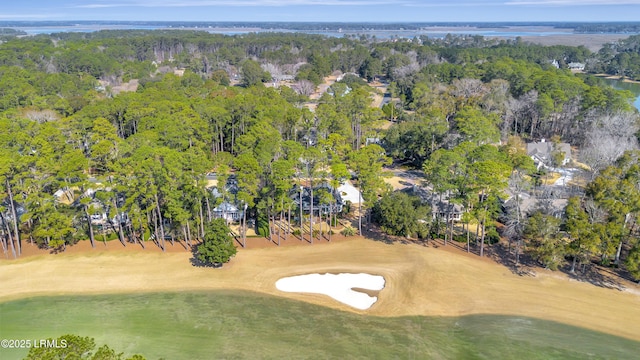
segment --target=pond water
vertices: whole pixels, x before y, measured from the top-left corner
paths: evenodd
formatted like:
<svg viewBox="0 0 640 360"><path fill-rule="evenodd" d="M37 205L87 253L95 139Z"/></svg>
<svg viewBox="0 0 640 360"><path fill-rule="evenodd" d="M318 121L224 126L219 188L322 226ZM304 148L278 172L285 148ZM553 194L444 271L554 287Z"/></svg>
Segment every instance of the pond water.
<svg viewBox="0 0 640 360"><path fill-rule="evenodd" d="M617 89L631 91L635 96L634 106L640 111L640 83L636 83L624 82L620 80L610 79L602 79L607 83Z"/></svg>

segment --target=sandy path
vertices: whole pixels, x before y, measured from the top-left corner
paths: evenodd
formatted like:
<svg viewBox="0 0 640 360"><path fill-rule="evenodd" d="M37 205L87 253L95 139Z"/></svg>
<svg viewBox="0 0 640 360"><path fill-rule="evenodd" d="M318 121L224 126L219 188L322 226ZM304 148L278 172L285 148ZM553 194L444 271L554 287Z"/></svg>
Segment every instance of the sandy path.
<svg viewBox="0 0 640 360"><path fill-rule="evenodd" d="M337 76L336 75L332 75L323 78L323 82L317 87L316 91L309 96L309 99L313 100L317 100L321 97L323 93L327 91L330 86L334 84L337 80Z"/></svg>
<svg viewBox="0 0 640 360"><path fill-rule="evenodd" d="M422 182L424 181L424 175L420 171L416 170L405 169L400 167L386 167L382 170L390 172L393 176L383 179L387 184L391 185L394 190L399 190L416 185L422 186Z"/></svg>
<svg viewBox="0 0 640 360"><path fill-rule="evenodd" d="M533 277L515 275L508 269L489 260L450 251L448 247L433 248L416 245L386 244L369 240L354 238L330 244L307 246L272 247L241 250L235 258L221 269L197 268L190 265L190 253L181 251L162 253L155 251L106 251L97 249L73 254L37 255L9 261L0 261L0 302L34 295L203 290L210 289L238 289L256 291L296 299L349 311L359 312L322 295L286 293L277 290L274 283L282 277L320 272L362 272L385 276L386 284L377 303L365 313L382 316L425 315L501 314L520 315L552 320L640 340L640 293L637 288L626 291L611 290L584 283L569 280L556 273L543 273Z"/></svg>

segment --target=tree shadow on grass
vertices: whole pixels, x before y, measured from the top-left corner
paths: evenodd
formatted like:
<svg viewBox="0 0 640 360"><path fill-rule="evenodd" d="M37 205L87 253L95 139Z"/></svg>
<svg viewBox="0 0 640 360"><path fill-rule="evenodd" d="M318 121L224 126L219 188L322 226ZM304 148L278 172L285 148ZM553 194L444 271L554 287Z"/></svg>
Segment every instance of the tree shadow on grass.
<svg viewBox="0 0 640 360"><path fill-rule="evenodd" d="M450 240L446 242L446 246L450 246L456 249L466 253L467 252L466 243L462 243L455 241ZM475 249L475 246L471 245L469 251L470 249L469 253L475 253L473 254L479 255L479 250ZM438 245L442 242L442 246L445 246L444 241L445 240L438 239L434 240L434 244Z"/></svg>
<svg viewBox="0 0 640 360"><path fill-rule="evenodd" d="M390 245L395 243L399 243L404 245L413 244L419 245L427 247L429 242L425 239L420 239L408 238L401 236L390 235L381 230L377 225L372 224L367 226L363 225L363 235L365 238L384 243Z"/></svg>
<svg viewBox="0 0 640 360"><path fill-rule="evenodd" d="M60 247L51 248L49 249L49 253L52 254L57 254L64 253L66 249L66 247L62 246L58 246ZM43 246L38 245L39 248L43 248L46 249L46 247L41 247Z"/></svg>
<svg viewBox="0 0 640 360"><path fill-rule="evenodd" d="M591 263L584 266L578 266L573 274L570 270L571 268L570 263L559 268L557 271L564 274L569 278L575 281L584 282L600 287L622 291L626 288L621 280L634 281L630 276L619 269L615 269L601 266ZM508 245L504 243L499 243L491 246L485 252L489 258L509 269L513 273L520 276L527 276L534 277L537 275L536 270L543 269L543 265L534 258L528 254L521 254L517 266L515 262L514 248L509 249ZM569 263L572 260L568 259Z"/></svg>
<svg viewBox="0 0 640 360"><path fill-rule="evenodd" d="M573 274L570 270L570 266L564 267L561 271L567 274L571 279L582 282L587 282L596 286L620 291L624 291L626 288L619 280L619 278L624 278L620 271L614 271L613 269L595 265L596 264L588 264L584 267L580 266Z"/></svg>
<svg viewBox="0 0 640 360"><path fill-rule="evenodd" d="M366 239L370 239L375 241L384 243L390 245L396 242L401 242L401 240L398 240L398 237L386 234L378 227L372 225L367 228L363 225L363 235Z"/></svg>
<svg viewBox="0 0 640 360"><path fill-rule="evenodd" d="M50 247L44 244L35 243L38 249L48 251L48 253L53 255L65 253L67 249L75 246L82 242L90 243L90 240L87 239L74 242L69 244L63 245L56 247ZM110 240L106 242L96 239L92 248L93 249L98 249L107 247L107 244L116 244L125 247L119 240ZM145 245L140 241L136 242L125 237L125 242L127 246L138 246L143 249L145 249Z"/></svg>
<svg viewBox="0 0 640 360"><path fill-rule="evenodd" d="M515 252L515 248L513 244L511 247L502 243L498 243L491 245L485 245L485 256L491 259L497 263L509 269L514 274L519 276L536 277L536 268L540 268L540 264L530 256L526 254L520 254L516 265Z"/></svg>

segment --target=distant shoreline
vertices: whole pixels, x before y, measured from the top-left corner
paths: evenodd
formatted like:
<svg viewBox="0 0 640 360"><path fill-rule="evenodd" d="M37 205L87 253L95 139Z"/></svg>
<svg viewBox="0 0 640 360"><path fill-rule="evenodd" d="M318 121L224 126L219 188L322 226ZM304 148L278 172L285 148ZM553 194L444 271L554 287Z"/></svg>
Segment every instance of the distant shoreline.
<svg viewBox="0 0 640 360"><path fill-rule="evenodd" d="M617 34L613 33L607 34L599 34L577 33L572 32L572 33L552 35L542 36L522 36L522 40L528 42L538 44L545 46L561 45L568 46L584 46L592 52L597 52L602 48L604 44L616 42L620 40L636 34Z"/></svg>
<svg viewBox="0 0 640 360"><path fill-rule="evenodd" d="M372 23L308 22L197 22L101 21L0 21L0 28L14 29L26 32L25 36L65 32L88 33L104 30L136 31L201 31L214 34L239 35L254 33L300 33L321 35L333 37L369 35L382 39L404 38L409 39L418 36L425 36L433 38L442 38L449 34L461 36L482 36L489 39L513 39L520 38L524 41L545 46L559 45L572 46L584 46L592 52L598 52L605 44L615 42L633 35L638 35L640 32L632 32L616 33L612 32L592 33L576 31L580 24L554 23Z"/></svg>
<svg viewBox="0 0 640 360"><path fill-rule="evenodd" d="M524 39L537 39L557 36L570 38L585 36L575 33L571 28L559 28L549 25L535 25L529 24L505 26L475 26L471 24L391 24L321 23L194 23L185 22L179 23L160 22L154 23L133 22L129 23L85 23L81 22L55 23L44 22L18 23L0 22L0 28L5 28L19 30L31 35L48 34L64 32L75 33L89 33L103 30L160 31L180 30L239 35L247 33L297 33L318 34L327 36L362 35L372 35L381 39L399 37L408 39L418 36L442 38L449 34L463 36L482 36L486 38L513 39L520 37Z"/></svg>
<svg viewBox="0 0 640 360"><path fill-rule="evenodd" d="M640 84L640 81L629 79L628 77L622 76L612 75L601 73L597 74L593 74L594 76L611 80L616 80L627 83Z"/></svg>

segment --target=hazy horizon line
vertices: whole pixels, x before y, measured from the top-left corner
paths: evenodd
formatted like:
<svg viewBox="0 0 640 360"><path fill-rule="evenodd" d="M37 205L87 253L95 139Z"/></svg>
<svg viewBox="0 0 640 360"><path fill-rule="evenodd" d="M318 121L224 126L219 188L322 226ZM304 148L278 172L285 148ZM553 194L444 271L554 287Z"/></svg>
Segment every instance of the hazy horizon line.
<svg viewBox="0 0 640 360"><path fill-rule="evenodd" d="M632 24L640 24L640 21L591 21L587 20L581 21L577 20L557 21L544 21L540 20L526 21L324 21L320 20L314 21L299 21L295 20L287 21L272 21L250 20L99 20L81 19L59 20L4 20L0 19L0 23L56 23L79 22L121 23L133 23L137 22L156 23L260 23L265 24L310 23L345 24L582 24L586 23L597 24L617 24L621 23Z"/></svg>

